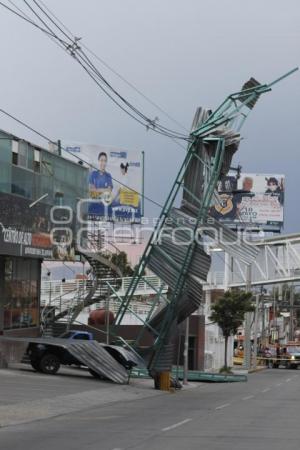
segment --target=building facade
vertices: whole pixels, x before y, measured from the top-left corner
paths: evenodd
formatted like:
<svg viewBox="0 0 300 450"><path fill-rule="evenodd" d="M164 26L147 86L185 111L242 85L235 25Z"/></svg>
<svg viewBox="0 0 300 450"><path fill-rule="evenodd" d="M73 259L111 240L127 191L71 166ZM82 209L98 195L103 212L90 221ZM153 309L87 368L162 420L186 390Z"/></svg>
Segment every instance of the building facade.
<svg viewBox="0 0 300 450"><path fill-rule="evenodd" d="M39 320L41 264L43 260L75 260L76 206L78 200L87 197L88 168L64 158L56 152L47 150L4 131L0 131L0 334L24 335L37 333L39 329Z"/></svg>

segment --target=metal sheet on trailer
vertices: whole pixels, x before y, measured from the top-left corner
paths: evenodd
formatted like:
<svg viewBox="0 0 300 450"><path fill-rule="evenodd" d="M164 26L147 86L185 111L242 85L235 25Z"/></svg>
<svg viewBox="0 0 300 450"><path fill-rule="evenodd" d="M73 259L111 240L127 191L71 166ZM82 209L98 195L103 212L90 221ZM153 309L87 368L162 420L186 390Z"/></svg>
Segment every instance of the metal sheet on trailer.
<svg viewBox="0 0 300 450"><path fill-rule="evenodd" d="M126 383L128 379L128 371L110 355L106 349L104 344L99 343L96 341L74 340L68 340L60 338L34 338L26 337L22 338L14 337L4 337L0 337L0 342L10 341L22 342L26 344L34 343L63 348L69 352L74 358L84 365L93 370L98 374L111 380L117 383ZM135 355L128 351L124 352L120 350L129 361L135 362L136 358Z"/></svg>
<svg viewBox="0 0 300 450"><path fill-rule="evenodd" d="M121 355L123 359L127 362L132 363L134 366L142 368L145 367L145 362L141 356L135 352L126 348L120 346L114 345L102 344L105 348L114 350Z"/></svg>
<svg viewBox="0 0 300 450"><path fill-rule="evenodd" d="M117 383L126 383L128 379L128 373L126 369L114 359L102 345L95 341L87 342L79 341L69 346L68 349L69 353L83 364L94 371L98 374L107 378Z"/></svg>

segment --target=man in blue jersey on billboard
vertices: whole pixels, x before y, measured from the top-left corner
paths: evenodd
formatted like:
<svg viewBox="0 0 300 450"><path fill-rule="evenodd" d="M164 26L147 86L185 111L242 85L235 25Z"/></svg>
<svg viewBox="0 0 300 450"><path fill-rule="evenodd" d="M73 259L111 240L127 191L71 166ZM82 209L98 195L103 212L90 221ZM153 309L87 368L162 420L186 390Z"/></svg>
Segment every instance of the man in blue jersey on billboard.
<svg viewBox="0 0 300 450"><path fill-rule="evenodd" d="M98 158L99 170L94 170L90 173L89 178L89 185L90 197L95 200L95 199L99 199L99 203L97 202L91 202L89 206L89 215L102 216L110 215L109 210L112 200L112 193L113 187L112 178L110 173L106 171L107 162L108 160L107 153L103 152L99 152Z"/></svg>

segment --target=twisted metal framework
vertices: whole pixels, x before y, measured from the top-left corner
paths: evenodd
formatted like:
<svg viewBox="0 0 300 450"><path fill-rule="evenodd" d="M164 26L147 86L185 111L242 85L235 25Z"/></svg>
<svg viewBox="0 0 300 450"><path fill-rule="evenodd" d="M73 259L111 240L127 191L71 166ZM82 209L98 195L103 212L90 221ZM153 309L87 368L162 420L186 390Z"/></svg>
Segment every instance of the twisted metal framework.
<svg viewBox="0 0 300 450"><path fill-rule="evenodd" d="M297 70L296 68L269 84L260 84L252 78L246 83L241 91L231 94L214 112L198 110L195 119L193 128L190 134L191 142L188 147L186 155L162 210L156 227L148 243L125 296L119 297L120 307L114 324L121 324L123 317L128 310L135 291L145 269L149 268L171 287L168 297L157 290L153 308L157 305L161 305L154 314L149 314L145 321L142 333L136 338L135 347L138 351L140 340L146 330L154 335L154 343L148 355L148 367L151 371L158 372L164 370L171 364L169 347L175 325L181 322L200 306L202 298L202 286L210 267L210 260L203 250L201 242L195 239L185 245L175 245L171 240L173 233L178 233L180 244L186 243L187 229L197 236L200 227L206 223L212 199L218 180L229 170L232 157L238 147L240 139L239 132L249 113L261 95L270 91L272 86ZM182 199L180 208L175 208L175 203L181 191ZM112 289L113 293L118 296L117 290Z"/></svg>

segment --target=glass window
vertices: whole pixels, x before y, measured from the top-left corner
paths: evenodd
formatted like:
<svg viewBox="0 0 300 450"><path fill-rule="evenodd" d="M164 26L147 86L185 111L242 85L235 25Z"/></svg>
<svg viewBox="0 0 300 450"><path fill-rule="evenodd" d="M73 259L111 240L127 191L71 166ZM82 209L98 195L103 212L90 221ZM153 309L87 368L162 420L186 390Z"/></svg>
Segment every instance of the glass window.
<svg viewBox="0 0 300 450"><path fill-rule="evenodd" d="M22 141L19 142L18 159L18 165L25 168L27 167L28 149L28 145L26 142Z"/></svg>
<svg viewBox="0 0 300 450"><path fill-rule="evenodd" d="M20 167L13 166L12 169L12 193L31 199L33 198L33 191L34 177L32 173Z"/></svg>
<svg viewBox="0 0 300 450"><path fill-rule="evenodd" d="M34 166L33 168L35 172L40 172L40 150L36 149L34 149Z"/></svg>
<svg viewBox="0 0 300 450"><path fill-rule="evenodd" d="M38 326L39 320L39 267L40 263L38 260L17 258L8 258L5 258L4 295L4 328L8 329L25 328Z"/></svg>
<svg viewBox="0 0 300 450"><path fill-rule="evenodd" d="M34 168L34 150L33 148L29 146L28 149L28 153L27 166L26 166L29 170L33 170Z"/></svg>
<svg viewBox="0 0 300 450"><path fill-rule="evenodd" d="M89 340L89 336L87 334L79 333L80 334L76 334L74 337L75 340Z"/></svg>
<svg viewBox="0 0 300 450"><path fill-rule="evenodd" d="M12 164L17 165L18 165L18 153L13 152L12 155Z"/></svg>
<svg viewBox="0 0 300 450"><path fill-rule="evenodd" d="M33 148L31 145L24 141L12 141L12 164L17 165L26 169L39 171L40 161L39 150ZM38 170L35 169L38 168Z"/></svg>
<svg viewBox="0 0 300 450"><path fill-rule="evenodd" d="M57 192L56 191L55 196L54 202L56 206L63 206L64 202L64 194L61 192Z"/></svg>

